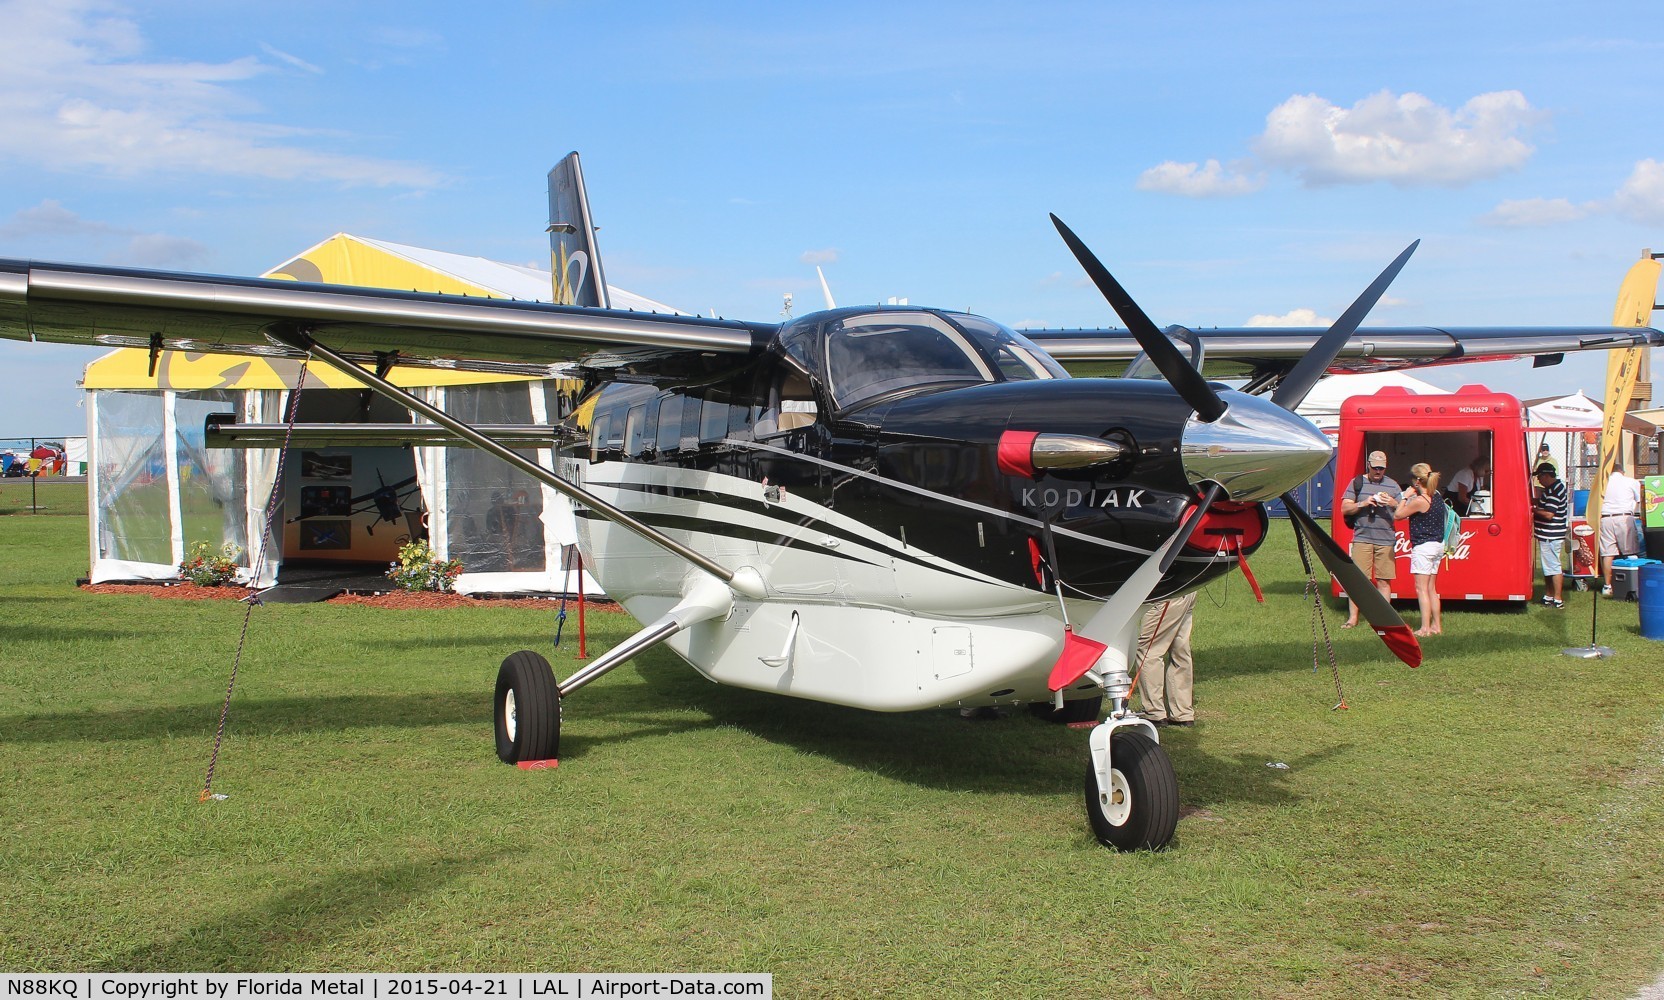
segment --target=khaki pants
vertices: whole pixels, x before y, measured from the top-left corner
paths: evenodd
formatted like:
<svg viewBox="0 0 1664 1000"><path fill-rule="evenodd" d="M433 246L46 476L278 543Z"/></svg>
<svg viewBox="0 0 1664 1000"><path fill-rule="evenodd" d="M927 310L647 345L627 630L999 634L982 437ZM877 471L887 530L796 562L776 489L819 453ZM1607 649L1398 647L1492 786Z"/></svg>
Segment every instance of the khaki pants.
<svg viewBox="0 0 1664 1000"><path fill-rule="evenodd" d="M1143 716L1153 721L1165 719L1176 722L1194 721L1193 694L1193 663L1191 645L1193 610L1197 595L1192 593L1183 597L1151 605L1146 609L1140 640L1137 689Z"/></svg>

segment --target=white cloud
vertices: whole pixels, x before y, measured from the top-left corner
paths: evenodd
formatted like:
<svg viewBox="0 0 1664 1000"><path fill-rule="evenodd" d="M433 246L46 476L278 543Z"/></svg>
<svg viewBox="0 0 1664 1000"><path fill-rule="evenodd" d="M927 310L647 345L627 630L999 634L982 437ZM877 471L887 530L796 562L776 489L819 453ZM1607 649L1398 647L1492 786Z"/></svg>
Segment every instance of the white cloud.
<svg viewBox="0 0 1664 1000"><path fill-rule="evenodd" d="M120 255L122 263L134 266L150 267L166 269L185 269L200 263L208 258L209 252L206 246L192 239L164 234L139 234L130 239Z"/></svg>
<svg viewBox="0 0 1664 1000"><path fill-rule="evenodd" d="M273 57L294 67L316 75L323 75L325 70L292 54L279 49L264 42L260 42L259 46L261 50Z"/></svg>
<svg viewBox="0 0 1664 1000"><path fill-rule="evenodd" d="M1593 204L1577 205L1565 198L1551 199L1536 199L1506 200L1478 219L1482 225L1509 228L1544 226L1580 220L1588 216L1593 208Z"/></svg>
<svg viewBox="0 0 1664 1000"><path fill-rule="evenodd" d="M133 266L180 269L199 264L209 257L208 247L194 240L162 233L145 233L82 217L54 200L46 200L35 206L19 210L0 226L0 243L13 240L36 247L47 241L58 241L79 249L91 245L105 262Z"/></svg>
<svg viewBox="0 0 1664 1000"><path fill-rule="evenodd" d="M820 265L837 263L839 256L839 251L835 248L825 248L805 251L800 257L800 261L807 265Z"/></svg>
<svg viewBox="0 0 1664 1000"><path fill-rule="evenodd" d="M316 148L321 132L257 120L261 108L238 86L268 70L253 55L219 64L144 59L145 42L137 24L98 0L61 0L50 5L23 0L0 0L0 122L0 160L61 169L95 169L121 175L176 173L284 179L306 178L346 184L422 188L442 184L444 177L422 165L349 155Z"/></svg>
<svg viewBox="0 0 1664 1000"><path fill-rule="evenodd" d="M1231 197L1249 194L1263 187L1264 179L1233 170L1227 171L1217 159L1208 159L1204 165L1166 161L1143 172L1137 182L1138 189L1198 198L1215 197Z"/></svg>
<svg viewBox="0 0 1664 1000"><path fill-rule="evenodd" d="M1534 149L1519 136L1542 117L1518 90L1480 93L1455 110L1441 106L1419 93L1394 94L1388 90L1369 96L1346 110L1316 95L1295 95L1269 113L1265 130L1254 142L1255 151L1265 164L1295 172L1307 186L1385 181L1401 186L1436 185L1455 187L1521 167Z"/></svg>
<svg viewBox="0 0 1664 1000"><path fill-rule="evenodd" d="M1615 194L1613 207L1620 214L1634 221L1652 225L1664 225L1664 163L1649 158L1638 162L1630 175Z"/></svg>
<svg viewBox="0 0 1664 1000"><path fill-rule="evenodd" d="M16 211L10 220L0 225L0 239L24 239L39 237L103 235L116 231L110 225L83 219L57 201L48 199L38 205Z"/></svg>
<svg viewBox="0 0 1664 1000"><path fill-rule="evenodd" d="M1251 316L1245 325L1251 327L1327 327L1333 325L1334 319L1320 316L1312 309L1301 307L1282 315L1258 314Z"/></svg>
<svg viewBox="0 0 1664 1000"><path fill-rule="evenodd" d="M1578 221L1597 214L1618 216L1630 221L1649 226L1664 225L1664 162L1648 158L1637 162L1628 176L1609 199L1575 203L1565 198L1540 198L1504 201L1478 219L1481 224L1500 227L1546 226Z"/></svg>

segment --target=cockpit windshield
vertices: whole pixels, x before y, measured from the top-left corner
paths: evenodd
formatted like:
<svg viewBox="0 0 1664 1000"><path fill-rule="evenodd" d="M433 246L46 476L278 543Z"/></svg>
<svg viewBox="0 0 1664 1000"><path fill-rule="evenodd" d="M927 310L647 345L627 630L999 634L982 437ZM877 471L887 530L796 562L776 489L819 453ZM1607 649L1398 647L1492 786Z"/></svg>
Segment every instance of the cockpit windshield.
<svg viewBox="0 0 1664 1000"><path fill-rule="evenodd" d="M996 323L974 316L955 314L949 316L927 311L886 311L848 316L828 324L825 331L827 381L836 406L843 410L885 394L916 387L957 383L976 384L1024 379L1068 377L1044 352Z"/></svg>

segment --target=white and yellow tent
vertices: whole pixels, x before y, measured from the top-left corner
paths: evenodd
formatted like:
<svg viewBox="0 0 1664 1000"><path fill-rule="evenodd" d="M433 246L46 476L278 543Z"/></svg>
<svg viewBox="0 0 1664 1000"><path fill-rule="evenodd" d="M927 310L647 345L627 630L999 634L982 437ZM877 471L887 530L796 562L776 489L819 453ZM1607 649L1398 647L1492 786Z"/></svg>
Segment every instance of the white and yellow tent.
<svg viewBox="0 0 1664 1000"><path fill-rule="evenodd" d="M355 497L415 475L435 554L464 563L456 588L463 593L561 592L577 585L566 569L574 530L569 506L558 494L473 449L331 449L328 456L289 454L284 460L284 499L258 580L252 563L278 468L278 452L205 449L204 428L209 414L235 412L239 422L282 423L301 368L297 361L163 351L152 372L148 351L122 348L88 365L84 379L89 414L92 581L172 579L193 542L237 546L244 583L270 586L283 559L384 560L418 527L418 516L398 525L377 520L374 513L282 523L308 510L308 490L345 490ZM268 272L265 277L545 301L553 298L549 273L532 268L338 234ZM567 411L577 382L395 367L388 377L462 419L483 423L553 424ZM300 422L403 421L410 418L325 364L311 365L300 398ZM613 307L673 311L670 307L612 288ZM547 449L537 459L551 464Z"/></svg>

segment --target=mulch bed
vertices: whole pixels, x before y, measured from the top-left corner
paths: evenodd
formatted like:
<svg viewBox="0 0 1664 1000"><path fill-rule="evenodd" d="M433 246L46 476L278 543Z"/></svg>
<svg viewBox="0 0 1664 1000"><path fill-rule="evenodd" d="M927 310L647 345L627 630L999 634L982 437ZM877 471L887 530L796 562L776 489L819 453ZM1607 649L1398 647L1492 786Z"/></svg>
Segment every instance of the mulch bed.
<svg viewBox="0 0 1664 1000"><path fill-rule="evenodd" d="M183 582L175 585L163 584L82 584L81 589L89 593L102 594L143 594L162 599L193 600L237 600L247 595L247 589L239 587L205 587Z"/></svg>
<svg viewBox="0 0 1664 1000"><path fill-rule="evenodd" d="M517 607L534 607L547 604L558 604L558 598L477 598L451 593L394 591L376 594L339 594L323 603L370 606L398 610L428 610L446 608ZM177 584L118 584L80 585L83 591L99 594L142 594L161 599L192 600L239 600L250 592L244 587L204 587L182 582ZM591 600L586 605L587 612L614 613L623 611L615 602ZM569 613L576 614L576 598L568 600Z"/></svg>

